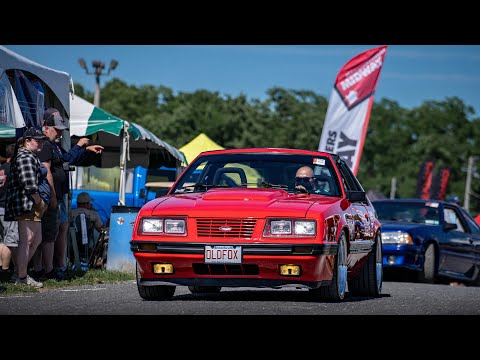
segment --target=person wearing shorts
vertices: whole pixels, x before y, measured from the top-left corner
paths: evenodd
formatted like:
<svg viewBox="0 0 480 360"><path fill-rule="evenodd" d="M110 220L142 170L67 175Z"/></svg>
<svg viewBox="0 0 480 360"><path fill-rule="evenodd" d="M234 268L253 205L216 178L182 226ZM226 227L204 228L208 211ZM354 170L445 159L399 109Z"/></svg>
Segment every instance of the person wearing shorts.
<svg viewBox="0 0 480 360"><path fill-rule="evenodd" d="M39 185L42 174L41 164L39 159L36 154L40 151L46 138L40 131L34 128L29 128L24 133L22 137L18 139L17 143L19 147L11 162L11 176L7 184L7 190L5 214L5 220L10 221L18 221L18 232L19 236L18 245L15 257L16 273L16 284L23 284L38 288L43 287L42 283L37 281L27 274L28 264L42 240L41 229L41 219L47 208L47 204L42 200L39 190Z"/></svg>

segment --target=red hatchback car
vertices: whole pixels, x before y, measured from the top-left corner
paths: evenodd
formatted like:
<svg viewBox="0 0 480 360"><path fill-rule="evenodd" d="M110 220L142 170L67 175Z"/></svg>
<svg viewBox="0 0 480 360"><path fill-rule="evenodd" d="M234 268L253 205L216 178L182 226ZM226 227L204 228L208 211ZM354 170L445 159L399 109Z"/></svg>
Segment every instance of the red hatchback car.
<svg viewBox="0 0 480 360"><path fill-rule="evenodd" d="M340 301L344 299L347 287L350 295L377 297L381 294L383 273L382 264L381 228L374 209L361 185L344 160L335 154L303 150L266 148L242 149L203 152L187 167L166 195L150 201L141 208L134 225L131 249L137 262L137 283L140 296L147 300L163 300L173 297L177 285L187 286L192 293L212 293L221 291L221 287L292 287L309 289L313 300Z"/></svg>

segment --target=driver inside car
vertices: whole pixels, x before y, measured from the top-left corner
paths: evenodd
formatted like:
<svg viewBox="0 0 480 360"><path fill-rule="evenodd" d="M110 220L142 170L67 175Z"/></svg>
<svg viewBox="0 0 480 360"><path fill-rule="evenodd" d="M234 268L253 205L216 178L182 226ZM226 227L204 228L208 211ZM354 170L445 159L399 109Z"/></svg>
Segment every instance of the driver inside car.
<svg viewBox="0 0 480 360"><path fill-rule="evenodd" d="M304 190L310 193L323 194L330 194L330 189L329 182L325 180L321 180L317 179L314 175L313 169L308 166L303 166L298 169L295 176L295 188L300 190Z"/></svg>

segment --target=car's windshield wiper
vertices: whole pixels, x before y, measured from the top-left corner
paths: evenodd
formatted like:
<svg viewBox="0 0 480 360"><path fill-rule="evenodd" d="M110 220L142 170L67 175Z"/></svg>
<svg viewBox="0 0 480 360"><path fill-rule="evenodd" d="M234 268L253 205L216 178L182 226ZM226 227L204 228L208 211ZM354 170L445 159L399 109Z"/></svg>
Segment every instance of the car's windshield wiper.
<svg viewBox="0 0 480 360"><path fill-rule="evenodd" d="M308 189L307 191L302 185L302 187L294 188L294 193L309 193Z"/></svg>
<svg viewBox="0 0 480 360"><path fill-rule="evenodd" d="M288 190L288 185L280 184L274 184L262 181L260 184L260 187L266 188L270 188L279 189Z"/></svg>
<svg viewBox="0 0 480 360"><path fill-rule="evenodd" d="M207 190L213 188L223 188L230 187L227 185L217 185L198 183L194 183L196 184L192 184L184 185L180 188L183 189L191 189L196 190L203 189Z"/></svg>

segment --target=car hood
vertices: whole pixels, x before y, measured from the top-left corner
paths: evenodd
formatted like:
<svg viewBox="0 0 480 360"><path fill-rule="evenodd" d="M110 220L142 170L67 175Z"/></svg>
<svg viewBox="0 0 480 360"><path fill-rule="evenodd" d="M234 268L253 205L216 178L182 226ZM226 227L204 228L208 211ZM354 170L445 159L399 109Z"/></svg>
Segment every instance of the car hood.
<svg viewBox="0 0 480 360"><path fill-rule="evenodd" d="M425 229L432 229L432 225L419 224L415 223L398 222L388 221L384 221L380 220L380 221L382 225L382 232L393 231L417 231Z"/></svg>
<svg viewBox="0 0 480 360"><path fill-rule="evenodd" d="M305 217L309 209L314 203L318 204L320 209L328 207L342 199L337 198L308 194L290 194L283 190L265 189L212 189L205 193L198 193L178 194L163 198L159 202L153 209L151 215L187 215L191 217L253 217L262 218L275 216L290 217Z"/></svg>

